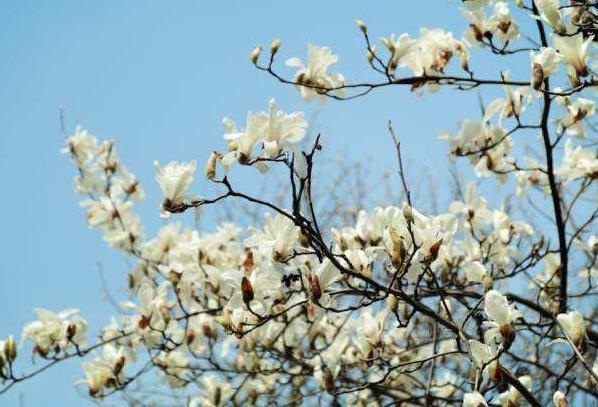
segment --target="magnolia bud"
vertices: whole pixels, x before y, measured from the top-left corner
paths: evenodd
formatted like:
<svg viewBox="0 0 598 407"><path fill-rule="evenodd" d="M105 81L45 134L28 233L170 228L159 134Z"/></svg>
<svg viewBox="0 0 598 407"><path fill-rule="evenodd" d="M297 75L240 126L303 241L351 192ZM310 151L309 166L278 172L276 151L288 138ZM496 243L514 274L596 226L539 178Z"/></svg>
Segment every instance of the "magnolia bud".
<svg viewBox="0 0 598 407"><path fill-rule="evenodd" d="M274 39L270 44L270 51L273 57L276 53L277 53L281 45L281 41L278 39Z"/></svg>
<svg viewBox="0 0 598 407"><path fill-rule="evenodd" d="M326 391L330 393L332 393L333 392L335 388L334 377L330 369L325 367L324 372L324 386Z"/></svg>
<svg viewBox="0 0 598 407"><path fill-rule="evenodd" d="M14 337L10 335L7 340L7 341L5 345L5 356L8 361L12 363L16 359L17 353L16 345Z"/></svg>
<svg viewBox="0 0 598 407"><path fill-rule="evenodd" d="M388 38L382 37L380 39L383 44L387 47L388 51L392 54L394 54L396 48L394 42L390 41Z"/></svg>
<svg viewBox="0 0 598 407"><path fill-rule="evenodd" d="M407 204L406 203L403 207L403 215L406 221L409 223L411 222L413 218L413 214L411 206Z"/></svg>
<svg viewBox="0 0 598 407"><path fill-rule="evenodd" d="M370 50L369 48L366 54L368 62L372 62L375 56L376 50L376 46L373 46Z"/></svg>
<svg viewBox="0 0 598 407"><path fill-rule="evenodd" d="M322 295L321 285L320 284L319 277L317 276L311 276L311 275L307 278L309 279L310 289L312 296L313 300L316 301L320 299Z"/></svg>
<svg viewBox="0 0 598 407"><path fill-rule="evenodd" d="M398 309L398 301L396 297L397 296L390 294L387 298L387 303L390 310L394 313L396 313Z"/></svg>
<svg viewBox="0 0 598 407"><path fill-rule="evenodd" d="M126 361L125 356L121 356L116 362L114 366L113 371L115 376L118 376L122 370L124 366Z"/></svg>
<svg viewBox="0 0 598 407"><path fill-rule="evenodd" d="M66 332L67 336L67 340L70 341L72 340L76 333L76 329L77 329L76 325L72 323L70 323L67 328Z"/></svg>
<svg viewBox="0 0 598 407"><path fill-rule="evenodd" d="M565 397L565 394L560 391L556 391L553 396L553 402L555 407L568 407L568 403Z"/></svg>
<svg viewBox="0 0 598 407"><path fill-rule="evenodd" d="M542 86L544 78L544 74L543 69L541 65L537 63L533 63L532 74L532 79L531 84L534 90L540 90Z"/></svg>
<svg viewBox="0 0 598 407"><path fill-rule="evenodd" d="M357 25L364 35L367 34L367 25L361 20L356 20Z"/></svg>
<svg viewBox="0 0 598 407"><path fill-rule="evenodd" d="M251 62L255 65L256 65L260 55L262 51L262 47L263 46L259 45L258 46L254 48L250 55Z"/></svg>
<svg viewBox="0 0 598 407"><path fill-rule="evenodd" d="M251 283L247 277L243 276L241 283L242 295L243 300L246 305L250 303L254 298L254 291L252 286Z"/></svg>
<svg viewBox="0 0 598 407"><path fill-rule="evenodd" d="M219 153L215 151L210 154L210 155L206 163L205 170L205 175L208 180L214 180L216 176L216 165L219 159L221 158Z"/></svg>

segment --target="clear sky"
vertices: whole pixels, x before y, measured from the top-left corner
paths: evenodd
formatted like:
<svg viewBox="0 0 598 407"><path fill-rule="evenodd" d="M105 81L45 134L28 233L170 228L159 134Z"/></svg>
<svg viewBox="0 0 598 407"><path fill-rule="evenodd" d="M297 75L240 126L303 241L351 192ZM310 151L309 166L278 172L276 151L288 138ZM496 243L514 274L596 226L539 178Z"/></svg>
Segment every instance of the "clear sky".
<svg viewBox="0 0 598 407"><path fill-rule="evenodd" d="M444 26L459 37L465 25L456 3L442 0L416 1L169 1L13 1L4 1L0 10L0 180L2 186L0 246L0 337L19 333L22 326L33 319L32 307L42 307L54 310L75 306L96 327L108 322L113 309L102 295L97 264L101 261L110 291L121 300L128 263L105 246L98 232L88 230L71 182L75 172L66 156L59 154L63 142L59 122L59 106L64 106L68 130L80 123L99 137L115 139L123 162L140 178L148 194L140 210L150 236L161 223L157 210L160 198L151 162L196 159L203 164L211 150L223 148L221 118L227 114L242 123L248 110L265 110L269 98L275 97L284 111L305 110L310 118L317 114L316 130L322 132L326 154L341 153L351 161L368 155L373 174L393 168L395 158L386 131L386 120L392 119L403 140L405 160L418 172L428 167L430 177L418 177L443 186L448 179L445 143L436 137L443 131L456 129L459 119L478 116L477 93L463 95L448 89L419 99L404 88L385 89L365 99L305 106L298 93L252 68L247 56L256 43L267 45L272 38L281 38L280 61L292 56L304 57L307 42L330 46L340 57L338 68L349 79L371 77L364 58L362 39L354 21L358 17L368 23L372 37L403 32L417 33L420 26ZM0 396L0 406L18 406L20 395L25 406L82 406L92 404L78 396L72 384L83 375L77 360L17 386L6 396ZM497 75L499 67L489 58L473 65L481 74ZM194 190L209 195L210 187L198 179ZM489 99L499 90L483 94ZM182 216L188 223L192 214Z"/></svg>

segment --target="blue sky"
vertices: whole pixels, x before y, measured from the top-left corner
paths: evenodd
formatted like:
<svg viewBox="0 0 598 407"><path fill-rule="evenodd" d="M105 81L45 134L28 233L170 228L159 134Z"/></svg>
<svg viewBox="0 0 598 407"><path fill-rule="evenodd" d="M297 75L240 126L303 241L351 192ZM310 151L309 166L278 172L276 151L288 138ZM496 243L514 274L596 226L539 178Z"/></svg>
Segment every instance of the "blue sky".
<svg viewBox="0 0 598 407"><path fill-rule="evenodd" d="M115 139L123 162L142 180L148 195L140 210L150 235L162 224L157 211L160 195L153 178L153 161L197 159L202 164L212 149L223 149L221 118L227 115L242 123L248 110L266 109L268 98L275 97L284 111L305 110L310 118L317 112L316 130L322 132L326 154L358 159L367 153L373 174L393 168L395 160L386 130L387 119L392 119L403 141L405 160L417 174L427 167L432 181L444 186L449 178L445 143L436 138L442 131L455 130L460 119L479 115L476 92L464 95L448 90L418 98L399 88L380 90L366 99L306 106L296 91L253 69L247 55L258 42L266 45L275 37L282 39L281 61L290 56L304 57L307 42L330 46L340 57L338 68L349 79L371 77L363 55L362 39L354 21L357 17L367 22L373 38L393 32L417 33L420 26L443 26L460 36L465 25L455 1L304 1L296 4L271 1L109 1L4 1L0 13L0 182L4 191L0 206L2 217L0 280L0 337L20 333L21 326L33 319L32 307L43 307L53 310L76 306L95 327L108 322L113 309L102 295L97 266L100 261L111 292L121 299L128 263L106 247L99 234L87 229L72 186L74 172L67 157L59 153L63 142L59 122L59 106L64 106L68 130L80 123L99 137ZM20 385L0 400L1 406L17 406L21 392L25 406L79 406L92 404L78 396L72 383L83 375L76 360ZM473 64L481 74L496 75L499 67L489 58ZM209 195L210 187L198 179L194 190ZM484 91L485 99L501 93L500 89Z"/></svg>

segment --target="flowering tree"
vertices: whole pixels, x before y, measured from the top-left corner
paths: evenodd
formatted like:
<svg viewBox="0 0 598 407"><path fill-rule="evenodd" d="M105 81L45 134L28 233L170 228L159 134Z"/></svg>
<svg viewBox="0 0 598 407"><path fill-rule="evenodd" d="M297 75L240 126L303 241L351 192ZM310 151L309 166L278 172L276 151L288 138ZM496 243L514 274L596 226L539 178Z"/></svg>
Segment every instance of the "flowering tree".
<svg viewBox="0 0 598 407"><path fill-rule="evenodd" d="M245 228L229 222L206 234L168 222L153 238L146 237L134 207L144 196L141 185L119 160L113 141L100 141L81 128L67 138L65 150L79 172L74 182L90 227L100 229L108 245L135 261L127 279L131 299L121 304L119 313L92 340L85 321L74 308L56 313L37 308L37 319L24 327L21 337L31 345L33 366L11 336L0 342L0 394L68 359L80 357L90 397L101 400L117 392L133 405L151 404L146 394L140 401L131 390L145 376L155 377L160 387L173 391L173 404L196 406L321 403L375 405L545 406L592 405L598 401L598 241L596 236L598 159L592 118L598 77L591 62L598 21L598 4L589 0L517 0L513 4L489 0L471 0L460 4L467 23L461 40L439 28L422 28L417 38L404 34L380 38L381 46L373 46L366 25L359 20L368 63L376 80L350 83L332 67L338 59L329 48L309 44L306 61L290 57L285 65L297 70L292 78L279 73L277 61L281 43L275 39L266 52L259 46L249 55L253 64L282 83L295 86L306 102L355 99L382 87L405 86L426 97L446 86L463 91L500 86L506 95L483 105L482 118L462 120L457 133L444 135L452 158L467 158L477 176L513 189L517 200L544 205L540 229L519 218L509 206L492 204L472 184L457 187L457 198L444 212L426 215L414 207L398 138L389 124L398 159L397 181L404 193L400 206L376 207L340 221L322 219L313 187L322 137L306 140L307 121L301 112L285 113L271 99L265 111L250 113L241 129L230 119L224 118L226 152L212 152L204 167L205 182L214 184L214 196L200 197L189 193L196 171L196 162L156 164L156 180L164 195L159 215L172 219L183 212L236 199L263 210L263 219ZM231 166L252 167L264 175L277 166L286 172L283 202L242 192L229 175ZM505 69L514 54L530 56L529 76L514 79L505 71L499 78L478 77L469 55L493 53L505 58ZM521 33L515 15L531 20L536 32Z"/></svg>

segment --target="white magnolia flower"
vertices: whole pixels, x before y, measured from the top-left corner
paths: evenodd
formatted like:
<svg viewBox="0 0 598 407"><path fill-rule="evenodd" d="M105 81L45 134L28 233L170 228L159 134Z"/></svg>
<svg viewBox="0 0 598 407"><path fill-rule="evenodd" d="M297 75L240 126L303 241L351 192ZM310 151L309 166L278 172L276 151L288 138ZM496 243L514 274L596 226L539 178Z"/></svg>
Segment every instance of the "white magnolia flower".
<svg viewBox="0 0 598 407"><path fill-rule="evenodd" d="M263 139L266 156L273 158L280 154L282 149L300 141L305 135L306 128L308 124L304 118L302 112L295 112L288 114L277 108L275 100L271 99L269 102L269 108L267 112L259 112L254 115L251 125L257 127L248 131L257 133Z"/></svg>
<svg viewBox="0 0 598 407"><path fill-rule="evenodd" d="M581 32L572 36L563 36L553 35L553 42L554 46L558 51L567 65L570 73L570 77L576 78L580 76L585 76L589 73L586 65L589 53L589 47L593 40L593 35L584 40L583 34Z"/></svg>
<svg viewBox="0 0 598 407"><path fill-rule="evenodd" d="M493 13L488 22L488 26L493 35L499 39L504 44L519 37L519 29L518 24L514 21L507 3L500 1L495 4Z"/></svg>
<svg viewBox="0 0 598 407"><path fill-rule="evenodd" d="M83 167L87 164L99 153L101 148L96 138L89 134L87 130L77 127L75 133L66 140L67 146L61 151L64 153L69 153L75 162L79 167Z"/></svg>
<svg viewBox="0 0 598 407"><path fill-rule="evenodd" d="M476 392L469 393L465 393L464 395L462 407L487 407L488 405L486 401L482 395L479 392L475 391Z"/></svg>
<svg viewBox="0 0 598 407"><path fill-rule="evenodd" d="M308 123L304 118L303 112L295 112L288 114L278 109L274 99L270 99L268 111L248 112L245 130L238 130L234 122L228 118L222 119L227 132L224 137L228 142L229 153L224 155L220 161L226 172L235 159L245 165L253 159L253 151L259 142L263 142L263 148L258 157L263 158L276 158L284 148L290 147L295 152L295 144L304 138ZM268 169L264 162L254 162L253 166L263 172Z"/></svg>
<svg viewBox="0 0 598 407"><path fill-rule="evenodd" d="M465 69L467 62L467 52L463 43L454 39L451 33L439 28L430 29L423 27L420 31L420 36L414 43L410 44L408 52L398 62L399 66L408 68L416 75L437 75L443 72L455 53L462 59L461 64ZM434 83L433 91L437 88Z"/></svg>
<svg viewBox="0 0 598 407"><path fill-rule="evenodd" d="M582 341L585 334L586 328L588 324L584 319L583 315L579 311L575 310L565 314L561 314L557 315L557 319L561 326L563 330L576 345Z"/></svg>
<svg viewBox="0 0 598 407"><path fill-rule="evenodd" d="M595 101L588 99L579 97L572 101L569 97L556 98L560 103L564 104L567 110L568 114L557 121L557 130L560 134L564 131L570 135L585 138L586 134L583 120L595 114Z"/></svg>
<svg viewBox="0 0 598 407"><path fill-rule="evenodd" d="M463 266L464 273L467 281L471 282L486 283L490 277L487 272L485 267L481 263L477 261L469 261L471 262L466 262Z"/></svg>
<svg viewBox="0 0 598 407"><path fill-rule="evenodd" d="M553 396L553 403L555 407L568 407L568 404L564 393L560 391L556 391Z"/></svg>
<svg viewBox="0 0 598 407"><path fill-rule="evenodd" d="M256 247L260 252L277 261L285 261L292 253L293 248L298 245L300 228L293 223L289 218L280 214L273 216L269 213L265 213L264 225L262 229L250 228L251 235L246 239L245 244L251 247Z"/></svg>
<svg viewBox="0 0 598 407"><path fill-rule="evenodd" d="M585 149L581 146L574 147L572 142L569 138L565 144L563 157L561 165L555 171L555 173L564 179L566 184L576 179L587 176L592 178L598 176L598 158L595 152L594 152L589 149Z"/></svg>
<svg viewBox="0 0 598 407"><path fill-rule="evenodd" d="M484 10L482 9L477 9L473 10L463 9L462 12L464 16L468 19L470 23L463 35L463 40L466 45L470 47L475 47L479 46L483 43L484 39L488 37L490 33Z"/></svg>
<svg viewBox="0 0 598 407"><path fill-rule="evenodd" d="M96 356L93 360L82 363L86 379L89 389L90 395L95 396L101 394L104 388L112 381L116 383L124 378L122 373L126 360L123 348L118 348L111 343L103 346L103 352L102 356Z"/></svg>
<svg viewBox="0 0 598 407"><path fill-rule="evenodd" d="M484 301L484 309L490 321L485 321L484 326L488 328L484 337L486 343L496 343L504 340L508 342L512 339L512 323L523 315L515 308L513 304L509 304L507 298L496 290L491 290L486 293Z"/></svg>
<svg viewBox="0 0 598 407"><path fill-rule="evenodd" d="M171 209L175 210L183 205L183 197L187 189L193 181L193 175L196 170L196 162L194 161L183 163L172 161L165 167L161 167L159 162L155 160L156 179L164 195L164 203L163 205L166 210Z"/></svg>
<svg viewBox="0 0 598 407"><path fill-rule="evenodd" d="M338 73L331 73L327 72L329 67L338 61L338 57L327 47L322 47L309 44L308 47L307 64L306 65L298 58L291 58L286 61L286 65L290 67L299 68L293 80L300 85L296 85L300 91L304 99L309 102L316 96L321 103L325 100L324 94L327 90L336 89L335 93L340 94L338 88L344 86L344 78L342 74Z"/></svg>
<svg viewBox="0 0 598 407"><path fill-rule="evenodd" d="M86 342L87 323L77 315L78 309L67 309L62 311L57 314L41 308L34 310L39 320L27 324L23 329L23 339L28 338L34 341L36 346L36 351L43 356L53 351L60 352L73 345L84 346Z"/></svg>
<svg viewBox="0 0 598 407"><path fill-rule="evenodd" d="M495 290L491 290L486 293L484 301L485 305L485 311L488 317L494 322L501 326L504 325L510 325L516 319L522 316L520 312L516 309L513 304L509 304L507 298L499 292Z"/></svg>
<svg viewBox="0 0 598 407"><path fill-rule="evenodd" d="M560 60L560 56L555 49L548 47L542 47L540 52L530 51L530 55L532 71L532 87L535 89L540 89L543 83L543 80L556 72Z"/></svg>
<svg viewBox="0 0 598 407"><path fill-rule="evenodd" d="M541 18L546 22L552 26L554 30L558 33L562 33L566 32L566 28L562 21L562 17L559 10L561 0L534 0L534 2L538 8Z"/></svg>
<svg viewBox="0 0 598 407"><path fill-rule="evenodd" d="M483 120L486 121L490 120L496 113L500 112L499 123L500 124L502 118L508 118L521 115L525 111L526 105L530 105L532 98L530 88L527 86L513 88L509 85L504 85L503 88L505 94L505 98L498 98L489 103L486 107ZM505 81L510 81L510 72L503 72L502 76Z"/></svg>
<svg viewBox="0 0 598 407"><path fill-rule="evenodd" d="M517 389L511 386L508 391L504 392L499 395L498 401L502 407L508 407L520 405L520 404L524 399L523 395L521 395ZM532 380L530 376L527 375L518 377L518 379L523 385L527 390L531 390L532 384Z"/></svg>

